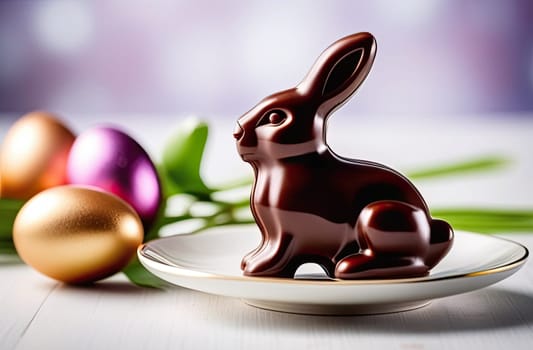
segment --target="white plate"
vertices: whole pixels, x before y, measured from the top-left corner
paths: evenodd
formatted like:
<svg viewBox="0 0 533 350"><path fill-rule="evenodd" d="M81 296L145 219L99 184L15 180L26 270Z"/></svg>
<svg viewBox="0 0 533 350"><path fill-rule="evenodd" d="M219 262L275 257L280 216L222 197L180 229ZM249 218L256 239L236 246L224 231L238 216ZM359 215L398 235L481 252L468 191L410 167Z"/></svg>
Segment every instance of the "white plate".
<svg viewBox="0 0 533 350"><path fill-rule="evenodd" d="M368 314L401 311L423 306L433 299L471 291L496 283L517 271L527 259L528 252L525 247L517 243L492 236L465 232L456 232L454 245L448 255L426 277L403 279L371 280L348 280L318 279L316 274L299 275L298 279L251 277L243 276L239 265L244 254L256 247L261 236L255 226L241 227L220 227L198 234L180 235L154 240L139 247L138 254L141 263L152 273L173 284L212 294L240 298L250 305L272 310L308 314Z"/></svg>

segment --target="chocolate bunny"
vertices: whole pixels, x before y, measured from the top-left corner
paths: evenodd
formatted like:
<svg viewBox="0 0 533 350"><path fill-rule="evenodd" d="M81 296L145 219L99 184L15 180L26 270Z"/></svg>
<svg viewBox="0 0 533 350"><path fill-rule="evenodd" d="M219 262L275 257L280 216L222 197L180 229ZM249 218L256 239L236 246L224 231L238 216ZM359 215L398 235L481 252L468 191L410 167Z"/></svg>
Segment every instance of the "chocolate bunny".
<svg viewBox="0 0 533 350"><path fill-rule="evenodd" d="M241 266L246 276L264 276L293 277L297 268L303 263L315 263L321 266L329 276L343 279L412 277L424 275L445 256L452 244L453 230L446 222L431 218L427 205L419 192L408 179L396 171L378 163L344 158L334 153L325 142L327 118L353 94L368 75L376 53L375 37L368 33L358 33L339 40L324 51L305 78L297 87L276 93L266 98L239 119L234 135L241 158L252 165L255 175L251 199L252 212L262 234L262 244L243 258Z"/></svg>

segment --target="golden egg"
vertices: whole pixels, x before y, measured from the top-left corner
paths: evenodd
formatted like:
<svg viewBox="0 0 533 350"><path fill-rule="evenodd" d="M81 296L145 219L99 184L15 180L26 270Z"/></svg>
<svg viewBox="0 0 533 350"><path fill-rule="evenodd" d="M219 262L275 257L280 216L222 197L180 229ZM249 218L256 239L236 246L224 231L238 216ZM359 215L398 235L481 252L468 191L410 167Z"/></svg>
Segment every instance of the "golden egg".
<svg viewBox="0 0 533 350"><path fill-rule="evenodd" d="M136 249L143 239L143 226L137 213L125 202L114 195L90 188L71 186L67 185L55 187L44 191L31 198L20 210L15 220L13 230L13 238L16 249L22 260L45 275L67 283L86 283L102 279L116 273L126 266L135 253Z"/></svg>
<svg viewBox="0 0 533 350"><path fill-rule="evenodd" d="M53 115L45 112L32 112L19 119L8 131L0 149L0 171L2 175L0 180L1 196L7 198L27 199L45 189L67 183L66 168L69 152L75 138L74 134Z"/></svg>

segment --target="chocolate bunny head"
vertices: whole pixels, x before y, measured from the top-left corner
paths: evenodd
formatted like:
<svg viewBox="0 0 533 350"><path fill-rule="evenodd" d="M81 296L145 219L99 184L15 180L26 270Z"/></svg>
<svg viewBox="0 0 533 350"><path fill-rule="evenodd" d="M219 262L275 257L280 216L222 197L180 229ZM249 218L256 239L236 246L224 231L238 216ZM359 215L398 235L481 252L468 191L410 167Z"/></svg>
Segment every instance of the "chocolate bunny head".
<svg viewBox="0 0 533 350"><path fill-rule="evenodd" d="M325 146L324 133L326 118L334 111L345 103L361 84L369 73L376 53L376 41L370 33L359 33L344 38L336 42L323 52L305 78L297 87L276 93L267 97L239 119L234 135L238 141L237 145L239 153L245 161L280 159L316 151Z"/></svg>

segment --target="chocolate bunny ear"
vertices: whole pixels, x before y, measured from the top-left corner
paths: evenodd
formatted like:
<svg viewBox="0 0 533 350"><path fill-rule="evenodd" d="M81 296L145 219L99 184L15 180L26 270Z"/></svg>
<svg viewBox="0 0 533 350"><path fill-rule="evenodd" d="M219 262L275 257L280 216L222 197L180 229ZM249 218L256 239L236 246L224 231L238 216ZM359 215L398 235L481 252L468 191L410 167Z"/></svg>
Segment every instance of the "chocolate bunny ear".
<svg viewBox="0 0 533 350"><path fill-rule="evenodd" d="M376 54L376 43L374 37L369 33L358 33L343 38L337 41L327 48L320 56L304 80L299 84L298 89L304 93L319 101L320 105L319 113L326 115L342 105L357 89L368 75Z"/></svg>

